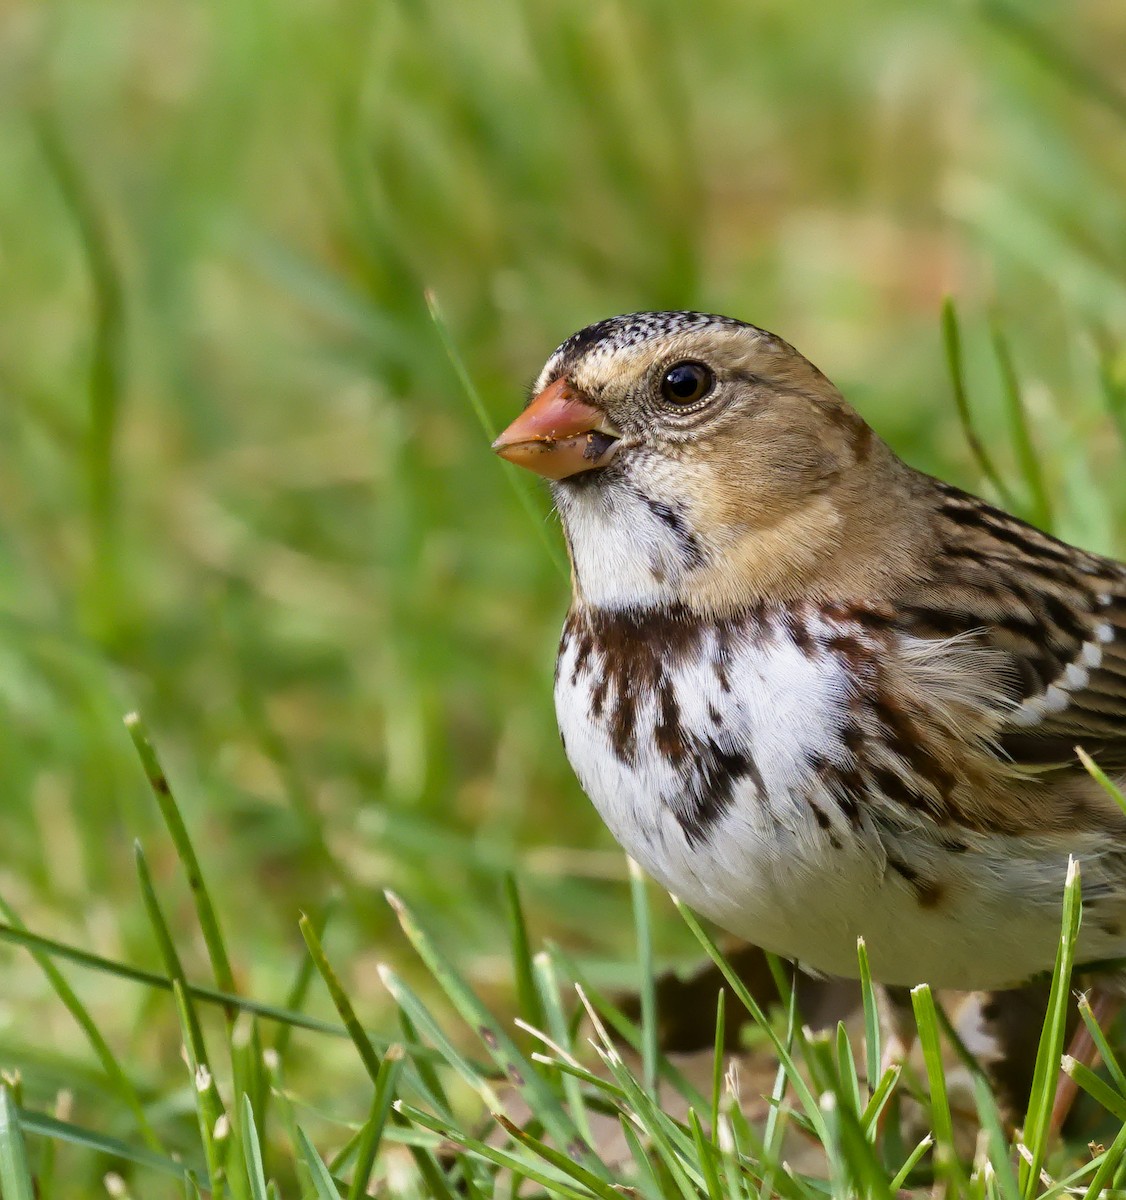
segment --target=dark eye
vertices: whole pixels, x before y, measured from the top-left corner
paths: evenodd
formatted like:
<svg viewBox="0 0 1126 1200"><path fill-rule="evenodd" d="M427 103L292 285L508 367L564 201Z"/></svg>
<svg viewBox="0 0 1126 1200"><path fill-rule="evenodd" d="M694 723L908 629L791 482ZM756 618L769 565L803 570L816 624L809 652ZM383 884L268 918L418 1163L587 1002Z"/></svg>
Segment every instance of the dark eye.
<svg viewBox="0 0 1126 1200"><path fill-rule="evenodd" d="M704 398L712 389L715 383L715 377L712 371L704 364L692 361L687 361L674 364L666 370L661 382L661 394L665 401L680 406L692 404Z"/></svg>

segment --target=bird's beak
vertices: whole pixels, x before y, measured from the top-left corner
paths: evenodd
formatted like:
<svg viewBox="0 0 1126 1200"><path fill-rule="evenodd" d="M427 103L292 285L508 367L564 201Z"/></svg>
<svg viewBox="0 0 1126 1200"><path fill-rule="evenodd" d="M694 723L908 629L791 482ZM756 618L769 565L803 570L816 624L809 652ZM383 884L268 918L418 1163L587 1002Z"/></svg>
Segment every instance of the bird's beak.
<svg viewBox="0 0 1126 1200"><path fill-rule="evenodd" d="M609 423L605 414L569 386L565 379L558 379L538 394L526 408L493 443L494 452L507 460L551 479L560 479L604 466L618 449L620 435Z"/></svg>

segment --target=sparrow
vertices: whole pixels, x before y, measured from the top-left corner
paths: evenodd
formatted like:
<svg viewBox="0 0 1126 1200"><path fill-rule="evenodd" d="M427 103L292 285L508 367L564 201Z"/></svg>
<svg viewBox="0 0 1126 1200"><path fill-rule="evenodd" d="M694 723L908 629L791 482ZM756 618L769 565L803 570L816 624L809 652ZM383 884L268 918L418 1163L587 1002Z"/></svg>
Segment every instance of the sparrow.
<svg viewBox="0 0 1126 1200"><path fill-rule="evenodd" d="M1054 965L1069 857L1081 865L1084 908L1078 962L1126 957L1126 816L1076 759L1083 746L1112 778L1126 774L1126 565L1068 544L902 461L809 361L775 334L731 317L689 312L647 312L606 319L571 336L547 359L528 405L493 445L500 456L548 478L572 565L572 599L559 646L554 697L564 749L580 783L621 845L658 882L724 929L819 973L856 978L858 937L864 937L874 977L896 992L919 983L967 991L1015 988Z"/></svg>

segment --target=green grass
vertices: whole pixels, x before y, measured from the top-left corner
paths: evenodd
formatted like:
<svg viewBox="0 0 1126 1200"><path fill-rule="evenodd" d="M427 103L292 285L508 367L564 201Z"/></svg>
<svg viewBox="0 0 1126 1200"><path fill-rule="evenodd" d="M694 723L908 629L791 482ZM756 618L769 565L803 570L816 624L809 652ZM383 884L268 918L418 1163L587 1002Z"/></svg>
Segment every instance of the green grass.
<svg viewBox="0 0 1126 1200"><path fill-rule="evenodd" d="M766 1121L751 1121L723 1083L700 1095L658 1050L649 988L635 1029L609 997L702 954L696 935L662 897L650 908L569 774L556 736L549 684L567 586L545 494L492 458L484 430L502 425L550 350L577 326L617 311L676 305L727 311L776 329L829 373L895 447L914 463L997 497L1087 547L1124 553L1126 358L1122 53L1126 23L1115 5L870 1L817 10L784 4L484 0L480 2L16 0L0 13L0 1061L0 1194L81 1197L105 1195L195 1196L206 1174L233 1197L358 1195L364 1175L395 1194L494 1195L537 1190L600 1196L615 1183L590 1130L620 1119L632 1184L647 1196L887 1194L904 1165L873 1156L872 1121L898 1079L866 1095L868 1048L806 1037L798 1014L763 1014L781 1060ZM977 1082L993 1168L943 1160L945 1184L968 1195L1013 1193L1001 1131ZM783 1169L783 1138L810 1129L828 1150L822 1184ZM611 1040L592 1049L575 1033L576 982L606 1027L637 1045L636 1073ZM1113 1179L1124 1147L1112 1120L1105 1157L1076 1187ZM523 1079L503 1136L484 1117L508 1095L499 1072ZM654 1104L657 1084L686 1094L693 1116L675 1122ZM1090 1155L1031 1148L1060 1180ZM402 896L405 936L383 891ZM591 1150L560 1160L574 1134ZM142 712L149 740L122 724Z"/></svg>

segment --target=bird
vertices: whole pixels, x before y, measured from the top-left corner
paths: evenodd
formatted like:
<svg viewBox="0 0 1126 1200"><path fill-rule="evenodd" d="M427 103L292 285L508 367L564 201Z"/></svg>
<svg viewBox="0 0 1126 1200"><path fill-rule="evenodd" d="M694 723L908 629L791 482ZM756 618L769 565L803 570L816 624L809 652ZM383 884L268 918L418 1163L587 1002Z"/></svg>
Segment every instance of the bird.
<svg viewBox="0 0 1126 1200"><path fill-rule="evenodd" d="M1077 963L1126 957L1126 814L1079 760L1079 746L1113 779L1126 773L1126 564L1071 545L903 461L817 367L779 336L733 317L688 311L636 312L599 321L570 336L548 357L525 408L494 442L495 453L548 479L570 559L572 594L559 645L554 690L560 736L577 780L619 843L658 883L722 928L823 975L857 977L857 939L863 936L873 976L895 994L920 983L966 991L1015 988L1053 968L1059 941L1062 897L1072 859L1081 871L1084 908Z"/></svg>

